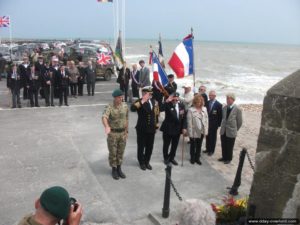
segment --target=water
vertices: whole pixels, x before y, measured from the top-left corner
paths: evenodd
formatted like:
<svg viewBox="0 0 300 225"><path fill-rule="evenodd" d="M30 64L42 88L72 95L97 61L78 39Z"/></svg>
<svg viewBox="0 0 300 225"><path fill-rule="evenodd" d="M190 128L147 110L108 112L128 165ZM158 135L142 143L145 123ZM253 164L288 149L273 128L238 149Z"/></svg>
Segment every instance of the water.
<svg viewBox="0 0 300 225"><path fill-rule="evenodd" d="M204 42L194 41L195 60L196 88L203 84L207 86L207 90L213 89L217 91L217 97L221 102L225 103L225 94L229 92L234 92L237 96L237 103L251 103L262 104L266 91L280 80L299 69L300 69L300 46L284 45L254 44ZM153 46L154 51L158 52L158 45L156 40L130 40L125 42L125 58L129 64L136 63L142 58L148 64L149 58L150 45ZM165 62L168 61L175 48L180 42L180 40L174 41L170 41L162 40L163 50ZM180 87L185 83L193 81L192 75L185 78L176 80L180 92L184 91ZM171 74L172 71L167 65L166 72Z"/></svg>

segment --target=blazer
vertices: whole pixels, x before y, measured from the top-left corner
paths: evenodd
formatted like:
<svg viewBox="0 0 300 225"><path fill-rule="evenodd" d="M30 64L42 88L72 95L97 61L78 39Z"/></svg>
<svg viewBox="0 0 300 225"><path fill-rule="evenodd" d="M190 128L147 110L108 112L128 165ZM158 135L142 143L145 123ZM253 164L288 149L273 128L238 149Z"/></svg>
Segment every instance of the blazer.
<svg viewBox="0 0 300 225"><path fill-rule="evenodd" d="M237 136L237 132L240 128L242 125L242 111L235 105L233 105L230 113L227 119L227 112L228 106L223 107L222 114L222 119L220 133L222 136L226 131L226 136L231 138L235 138Z"/></svg>
<svg viewBox="0 0 300 225"><path fill-rule="evenodd" d="M162 106L162 111L165 111L165 118L160 128L160 131L169 135L172 136L180 135L182 133L182 129L186 129L187 128L186 121L186 114L184 105L180 102L178 102L179 113L179 117L178 117L175 105L171 102L167 102L169 103L164 103Z"/></svg>
<svg viewBox="0 0 300 225"><path fill-rule="evenodd" d="M151 85L150 78L150 70L146 67L144 67L144 68L140 70L139 78L139 82L141 87L149 86Z"/></svg>
<svg viewBox="0 0 300 225"><path fill-rule="evenodd" d="M211 109L209 107L211 101L209 99L208 103L207 108L209 120L209 129L218 129L218 127L220 127L222 119L222 104L216 100L215 101Z"/></svg>
<svg viewBox="0 0 300 225"><path fill-rule="evenodd" d="M201 112L198 112L196 108L194 107L189 108L187 115L188 135L192 138L200 138L202 134L203 135L207 135L208 133L208 127L209 125L207 112L206 107L203 106Z"/></svg>
<svg viewBox="0 0 300 225"><path fill-rule="evenodd" d="M88 83L94 83L96 80L96 72L94 67L92 67L92 70L88 65L85 69L86 81Z"/></svg>
<svg viewBox="0 0 300 225"><path fill-rule="evenodd" d="M137 111L138 115L138 118L137 123L135 129L136 127L137 132L142 133L155 133L158 126L157 127L158 122L159 110L158 104L154 99L150 99L151 103L153 107L151 108L149 102L145 102L144 104L141 103L141 99L136 100L131 106L131 111Z"/></svg>

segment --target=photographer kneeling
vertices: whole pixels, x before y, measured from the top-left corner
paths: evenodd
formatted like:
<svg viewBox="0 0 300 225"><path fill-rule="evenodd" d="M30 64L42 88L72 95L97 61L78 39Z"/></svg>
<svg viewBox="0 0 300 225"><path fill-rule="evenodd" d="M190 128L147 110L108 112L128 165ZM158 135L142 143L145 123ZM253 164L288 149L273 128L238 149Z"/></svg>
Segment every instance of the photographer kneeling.
<svg viewBox="0 0 300 225"><path fill-rule="evenodd" d="M74 198L70 198L68 193L63 187L55 186L45 190L41 195L40 198L35 201L35 213L25 216L17 225L52 225L61 224L62 220L64 220L63 224L74 225L79 225L82 214L82 207Z"/></svg>

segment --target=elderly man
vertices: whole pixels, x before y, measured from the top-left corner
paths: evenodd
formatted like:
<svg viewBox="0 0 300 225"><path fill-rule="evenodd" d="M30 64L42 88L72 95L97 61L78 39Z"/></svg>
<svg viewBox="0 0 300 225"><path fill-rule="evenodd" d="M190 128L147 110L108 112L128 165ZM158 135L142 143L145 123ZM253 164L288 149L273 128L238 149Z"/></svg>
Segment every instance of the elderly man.
<svg viewBox="0 0 300 225"><path fill-rule="evenodd" d="M194 96L193 92L192 91L191 85L190 84L186 84L182 87L184 88L184 92L183 97L179 97L180 101L184 104L185 108L185 110L187 110L191 107Z"/></svg>
<svg viewBox="0 0 300 225"><path fill-rule="evenodd" d="M143 171L147 169L152 170L152 166L150 164L156 130L158 126L159 107L157 102L152 98L152 88L153 87L149 86L142 89L142 97L136 101L131 105L131 111L137 111L138 115L138 118L136 126L137 140L137 156L140 167Z"/></svg>
<svg viewBox="0 0 300 225"><path fill-rule="evenodd" d="M242 125L242 111L234 104L235 100L236 99L235 94L231 93L226 95L226 97L227 105L223 108L222 113L222 118L220 134L221 136L222 158L218 160L224 162L224 164L228 164L231 162L232 158L234 145L236 136L238 131Z"/></svg>
<svg viewBox="0 0 300 225"><path fill-rule="evenodd" d="M209 98L207 110L208 111L209 123L208 134L206 137L206 151L203 152L206 153L210 156L214 154L216 143L217 135L217 131L221 124L222 118L222 104L216 100L216 92L213 90L209 92Z"/></svg>
<svg viewBox="0 0 300 225"><path fill-rule="evenodd" d="M112 177L117 180L120 178L126 178L126 175L122 171L121 167L123 160L124 150L125 150L128 132L128 108L126 104L122 102L123 100L123 92L119 89L115 89L112 94L114 98L113 104L107 105L103 113L102 120L105 129L105 133L107 136L107 142L109 153L109 163L112 168Z"/></svg>
<svg viewBox="0 0 300 225"><path fill-rule="evenodd" d="M145 65L145 64L144 60L140 60L139 63L140 67L141 67L139 75L139 83L141 88L148 86L152 85L151 84L150 79L150 71Z"/></svg>
<svg viewBox="0 0 300 225"><path fill-rule="evenodd" d="M40 198L36 200L35 205L35 213L27 215L17 224L20 225L52 225L61 224L61 220L64 220L66 222L63 224L75 225L79 225L82 215L82 208L81 204L74 199L69 197L69 193L62 187L58 186L54 186L47 189L41 194Z"/></svg>
<svg viewBox="0 0 300 225"><path fill-rule="evenodd" d="M178 165L177 161L175 160L176 152L180 137L181 134L186 134L187 130L185 107L179 100L179 93L176 92L169 96L169 97L166 101L162 106L162 110L165 111L165 118L162 124L160 129L163 133L163 151L164 163L166 164L170 162L174 165ZM169 147L171 143L170 152Z"/></svg>

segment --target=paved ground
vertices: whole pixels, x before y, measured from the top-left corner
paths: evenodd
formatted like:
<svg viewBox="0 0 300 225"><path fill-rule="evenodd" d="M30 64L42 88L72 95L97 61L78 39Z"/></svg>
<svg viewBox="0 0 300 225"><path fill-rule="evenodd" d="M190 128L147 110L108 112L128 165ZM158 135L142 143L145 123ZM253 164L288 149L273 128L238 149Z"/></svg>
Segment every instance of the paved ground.
<svg viewBox="0 0 300 225"><path fill-rule="evenodd" d="M53 185L60 185L66 187L72 195L84 204L84 214L83 221L90 223L109 223L151 225L146 216L151 213L163 224L174 224L175 218L161 219L161 213L163 201L165 174L165 167L162 161L162 135L159 131L156 136L152 160L153 171L143 171L139 169L136 157L136 138L134 126L137 118L135 113L130 113L130 124L129 137L126 149L123 169L127 176L127 179L115 181L111 177L111 170L108 164L108 153L105 136L101 122L101 114L106 103L111 100L111 91L116 87L115 78L111 81L97 81L95 96L84 96L76 99L70 98L70 107L33 108L9 109L8 93L5 80L0 81L0 206L0 225L14 224L25 214L34 210L34 201L40 194L43 189ZM185 150L184 166L173 167L172 177L176 187L184 199L193 198L200 198L210 202L220 200L227 192L226 187L231 186L232 182L227 180L203 158L203 166L191 165L188 161L187 144ZM175 214L175 209L179 206L179 201L173 191L171 197L171 216ZM180 161L181 155L178 148L177 160ZM41 99L41 107L45 104ZM23 106L27 106L27 102L23 102Z"/></svg>

